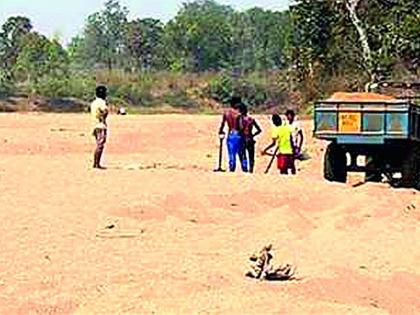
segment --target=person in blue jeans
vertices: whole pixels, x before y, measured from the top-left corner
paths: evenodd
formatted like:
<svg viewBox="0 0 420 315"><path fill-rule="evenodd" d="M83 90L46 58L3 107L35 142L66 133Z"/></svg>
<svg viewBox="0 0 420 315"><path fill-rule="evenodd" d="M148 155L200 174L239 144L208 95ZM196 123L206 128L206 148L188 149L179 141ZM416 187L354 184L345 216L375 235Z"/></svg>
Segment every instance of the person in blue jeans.
<svg viewBox="0 0 420 315"><path fill-rule="evenodd" d="M236 168L237 156L241 162L242 170L247 173L247 161L242 159L242 155L241 155L243 143L243 139L238 121L239 114L239 108L242 103L240 97L232 97L230 103L231 107L224 112L221 125L219 131L219 135L225 135L224 131L226 123L228 127L227 146L229 161L229 172L235 172Z"/></svg>

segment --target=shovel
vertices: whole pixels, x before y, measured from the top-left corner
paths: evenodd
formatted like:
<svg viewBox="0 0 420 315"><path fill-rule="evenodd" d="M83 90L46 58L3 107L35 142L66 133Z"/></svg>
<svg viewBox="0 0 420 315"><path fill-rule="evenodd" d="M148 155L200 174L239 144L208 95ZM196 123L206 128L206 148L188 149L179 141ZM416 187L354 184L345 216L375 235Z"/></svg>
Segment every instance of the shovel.
<svg viewBox="0 0 420 315"><path fill-rule="evenodd" d="M279 148L277 147L271 158L269 163L264 173L264 174L268 174L276 157L278 152Z"/></svg>
<svg viewBox="0 0 420 315"><path fill-rule="evenodd" d="M219 138L220 142L219 147L219 155L218 164L218 168L213 171L215 172L225 172L225 171L222 167L222 163L223 147L223 143L225 136L224 134L219 134Z"/></svg>

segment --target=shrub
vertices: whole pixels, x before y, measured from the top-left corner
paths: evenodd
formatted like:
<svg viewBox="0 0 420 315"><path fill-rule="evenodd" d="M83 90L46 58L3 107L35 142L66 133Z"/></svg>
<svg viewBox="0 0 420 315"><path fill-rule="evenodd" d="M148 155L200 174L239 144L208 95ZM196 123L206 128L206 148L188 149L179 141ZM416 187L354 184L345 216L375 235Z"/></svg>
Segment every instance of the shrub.
<svg viewBox="0 0 420 315"><path fill-rule="evenodd" d="M87 101L91 100L94 95L94 91L96 84L94 79L88 76L84 75L73 75L69 77L61 77L47 76L40 79L37 83L35 87L35 92L40 95L47 97L72 97Z"/></svg>
<svg viewBox="0 0 420 315"><path fill-rule="evenodd" d="M210 81L205 91L207 96L217 101L224 103L228 102L232 95L237 95L241 97L244 103L252 107L257 110L269 106L284 104L288 103L288 93L283 86L278 83L282 83L278 79L280 73L266 74L256 72L236 77L231 76L225 72L217 76Z"/></svg>
<svg viewBox="0 0 420 315"><path fill-rule="evenodd" d="M0 69L0 97L3 96L7 96L12 93L13 93L14 87L14 83L8 79L6 72L2 71L2 69Z"/></svg>
<svg viewBox="0 0 420 315"><path fill-rule="evenodd" d="M121 100L125 103L136 106L146 106L150 105L153 101L153 99L149 88L141 85L141 83L128 83L123 85L117 86L109 86L110 96L113 98Z"/></svg>
<svg viewBox="0 0 420 315"><path fill-rule="evenodd" d="M171 106L176 107L187 109L197 108L199 105L197 102L189 97L186 91L182 90L178 91L171 91L165 94L162 99L163 103Z"/></svg>
<svg viewBox="0 0 420 315"><path fill-rule="evenodd" d="M219 102L223 103L227 103L234 93L234 86L232 77L225 73L221 73L221 74L212 79L207 86L206 91L207 96Z"/></svg>

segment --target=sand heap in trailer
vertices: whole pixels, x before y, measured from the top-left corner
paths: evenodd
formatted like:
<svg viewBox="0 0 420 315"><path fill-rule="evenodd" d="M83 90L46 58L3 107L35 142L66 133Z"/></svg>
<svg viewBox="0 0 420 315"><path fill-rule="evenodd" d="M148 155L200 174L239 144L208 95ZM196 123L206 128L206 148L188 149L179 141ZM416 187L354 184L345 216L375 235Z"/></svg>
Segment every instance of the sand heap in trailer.
<svg viewBox="0 0 420 315"><path fill-rule="evenodd" d="M333 101L390 101L395 100L395 98L391 96L375 93L366 93L368 92L362 93L363 92L358 93L338 92L332 95L328 100Z"/></svg>

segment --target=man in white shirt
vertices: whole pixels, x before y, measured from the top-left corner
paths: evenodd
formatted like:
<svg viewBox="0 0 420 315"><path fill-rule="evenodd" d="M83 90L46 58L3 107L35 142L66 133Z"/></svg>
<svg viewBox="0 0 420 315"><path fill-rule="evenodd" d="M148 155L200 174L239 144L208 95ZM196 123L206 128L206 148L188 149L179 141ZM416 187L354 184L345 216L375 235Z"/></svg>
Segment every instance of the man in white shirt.
<svg viewBox="0 0 420 315"><path fill-rule="evenodd" d="M300 123L296 120L296 115L294 111L292 110L287 110L285 115L287 119L288 125L290 126L292 133L293 142L295 150L295 157L298 158L302 155L302 148L304 140L304 135L303 130Z"/></svg>
<svg viewBox="0 0 420 315"><path fill-rule="evenodd" d="M94 154L94 159L93 168L98 169L104 169L100 163L106 141L107 135L107 125L106 120L109 112L108 107L106 102L107 94L107 90L105 86L98 86L96 89L96 99L92 102L90 107L92 123L93 134L95 138L96 142L96 148Z"/></svg>

